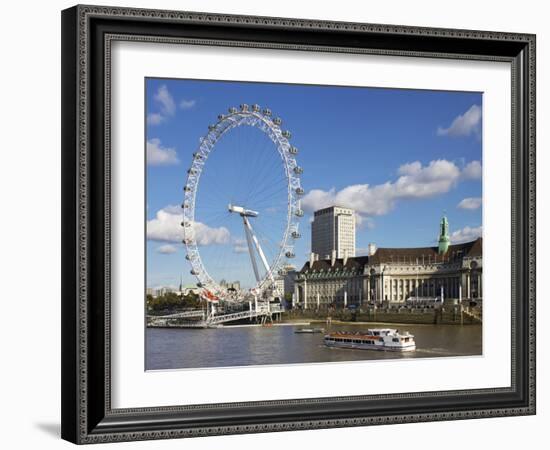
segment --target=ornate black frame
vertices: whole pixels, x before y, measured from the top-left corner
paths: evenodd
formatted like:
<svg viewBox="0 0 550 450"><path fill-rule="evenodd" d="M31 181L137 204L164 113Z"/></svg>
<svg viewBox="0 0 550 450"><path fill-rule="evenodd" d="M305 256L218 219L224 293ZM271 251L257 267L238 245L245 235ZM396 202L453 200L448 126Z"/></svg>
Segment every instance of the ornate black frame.
<svg viewBox="0 0 550 450"><path fill-rule="evenodd" d="M77 444L88 443L289 430L535 414L535 35L290 19L90 6L76 6L62 12L62 437ZM338 397L224 404L125 409L111 409L110 397L110 43L114 40L139 40L162 43L186 42L201 45L216 45L444 58L508 61L512 68L512 286L512 385L505 388L348 397Z"/></svg>

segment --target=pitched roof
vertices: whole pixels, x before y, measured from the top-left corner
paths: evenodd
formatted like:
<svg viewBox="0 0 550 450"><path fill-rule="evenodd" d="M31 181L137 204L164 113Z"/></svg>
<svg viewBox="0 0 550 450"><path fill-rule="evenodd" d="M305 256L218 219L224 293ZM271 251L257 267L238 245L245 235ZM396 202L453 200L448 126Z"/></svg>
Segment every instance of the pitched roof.
<svg viewBox="0 0 550 450"><path fill-rule="evenodd" d="M306 262L300 271L302 273L309 270L320 271L339 271L343 269L349 270L354 269L361 269L367 264L396 263L414 263L442 261L442 256L438 252L438 246L432 247L392 248L378 248L372 256L367 256L351 257L347 259L345 267L343 264L343 259L336 259L334 266L331 266L331 260L329 259L314 261L310 268L310 261ZM447 252L443 256L444 261L458 260L467 257L482 256L482 238L480 237L473 241L458 244L450 245Z"/></svg>
<svg viewBox="0 0 550 450"><path fill-rule="evenodd" d="M334 266L331 265L331 259L320 260L314 261L312 266L310 268L310 261L306 262L300 271L300 272L304 272L311 269L312 270L319 271L323 270L326 271L330 270L334 271L358 269L361 270L368 261L368 256L360 256L358 257L349 257L347 260L345 266L343 263L343 258L337 259L336 258Z"/></svg>
<svg viewBox="0 0 550 450"><path fill-rule="evenodd" d="M450 245L447 251L444 255L439 255L437 246L431 247L399 248L379 248L370 258L369 263L374 264L393 262L394 263L402 262L413 263L422 261L455 260L460 259L466 256L480 256L482 253L482 238L481 237L473 241L458 244Z"/></svg>

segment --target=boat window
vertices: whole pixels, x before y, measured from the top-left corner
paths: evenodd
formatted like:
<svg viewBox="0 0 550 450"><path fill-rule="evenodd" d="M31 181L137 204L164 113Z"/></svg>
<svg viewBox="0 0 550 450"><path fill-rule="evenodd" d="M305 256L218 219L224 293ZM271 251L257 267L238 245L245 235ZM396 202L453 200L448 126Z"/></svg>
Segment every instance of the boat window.
<svg viewBox="0 0 550 450"><path fill-rule="evenodd" d="M399 339L397 338L393 338L392 341L395 342L399 342Z"/></svg>

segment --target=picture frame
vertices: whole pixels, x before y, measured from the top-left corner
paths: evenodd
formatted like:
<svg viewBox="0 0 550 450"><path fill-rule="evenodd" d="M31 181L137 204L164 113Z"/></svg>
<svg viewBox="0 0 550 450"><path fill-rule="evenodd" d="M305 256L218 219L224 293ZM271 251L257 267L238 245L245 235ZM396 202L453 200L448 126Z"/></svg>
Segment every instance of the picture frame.
<svg viewBox="0 0 550 450"><path fill-rule="evenodd" d="M62 438L78 444L355 426L480 418L535 414L535 35L525 34L325 21L77 5L62 12L62 403ZM111 45L117 41L151 42L159 46L184 42L194 45L289 50L445 59L456 61L498 61L510 64L511 70L511 228L511 384L506 387L288 399L130 408L112 408L112 373L111 336L115 325L111 321L111 181L111 128L110 103L112 94L110 81Z"/></svg>

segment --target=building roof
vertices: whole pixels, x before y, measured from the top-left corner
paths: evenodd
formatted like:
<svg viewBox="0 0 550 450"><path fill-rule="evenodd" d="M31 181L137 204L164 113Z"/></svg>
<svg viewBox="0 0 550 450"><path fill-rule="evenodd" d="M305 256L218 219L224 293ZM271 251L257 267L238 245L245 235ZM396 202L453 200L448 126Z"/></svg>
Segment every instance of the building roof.
<svg viewBox="0 0 550 450"><path fill-rule="evenodd" d="M437 246L429 247L395 248L378 248L372 256L349 257L344 266L342 258L335 260L334 266L331 265L331 259L327 259L314 261L310 268L310 261L306 262L300 271L302 273L310 270L319 271L335 271L361 269L367 264L396 263L418 263L431 261L436 262L459 260L465 257L474 257L482 255L482 238L480 237L475 240L464 243L450 245L447 251L444 255L439 255Z"/></svg>
<svg viewBox="0 0 550 450"><path fill-rule="evenodd" d="M427 259L431 261L452 260L462 259L464 257L482 256L482 238L480 237L473 241L448 246L447 252L442 255L438 254L438 246L428 247L404 248L379 248L370 258L369 263L374 264L393 262L395 263L399 262L414 263L418 260L419 262Z"/></svg>
<svg viewBox="0 0 550 450"><path fill-rule="evenodd" d="M342 258L336 259L333 267L331 264L331 259L319 260L313 262L311 269L317 271L329 271L327 270L339 271L344 269L347 270L351 270L362 269L368 261L369 257L367 256L362 256L358 257L349 257L344 266ZM299 272L304 272L310 269L310 263L311 262L307 261Z"/></svg>
<svg viewBox="0 0 550 450"><path fill-rule="evenodd" d="M350 211L352 215L355 210L351 208L339 205L332 205L332 206L319 209L319 210L314 211L314 216L318 216L335 210L336 209L342 209Z"/></svg>

